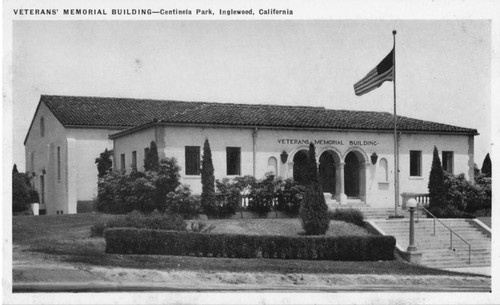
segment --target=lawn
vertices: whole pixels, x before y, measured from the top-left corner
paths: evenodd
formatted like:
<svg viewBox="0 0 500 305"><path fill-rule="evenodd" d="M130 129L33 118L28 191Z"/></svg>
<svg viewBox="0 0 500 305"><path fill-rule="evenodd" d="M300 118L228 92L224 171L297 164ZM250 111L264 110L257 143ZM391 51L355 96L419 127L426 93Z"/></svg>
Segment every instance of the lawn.
<svg viewBox="0 0 500 305"><path fill-rule="evenodd" d="M443 275L452 275L456 273L412 265L400 260L381 262L354 262L260 259L207 258L199 257L143 255L116 255L104 254L105 242L103 238L90 238L90 226L99 221L105 221L115 216L102 214L79 214L75 215L43 216L13 216L13 246L27 252L31 251L45 253L49 259L61 260L68 262L81 262L94 265L152 269L175 270L251 272L300 273L366 274ZM281 234L295 235L301 232L300 221L296 219L244 219L242 220L203 220L208 224L212 224L216 226L214 233ZM328 232L329 236L348 234L368 234L365 229L340 221L332 221Z"/></svg>

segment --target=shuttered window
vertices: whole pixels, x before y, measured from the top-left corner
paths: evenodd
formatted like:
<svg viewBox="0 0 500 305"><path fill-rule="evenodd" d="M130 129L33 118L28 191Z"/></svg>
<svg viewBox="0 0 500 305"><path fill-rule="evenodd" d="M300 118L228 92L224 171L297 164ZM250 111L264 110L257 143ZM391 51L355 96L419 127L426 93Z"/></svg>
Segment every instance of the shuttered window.
<svg viewBox="0 0 500 305"><path fill-rule="evenodd" d="M442 154L442 164L443 170L447 171L448 173L453 174L454 166L454 155L453 151L443 151Z"/></svg>

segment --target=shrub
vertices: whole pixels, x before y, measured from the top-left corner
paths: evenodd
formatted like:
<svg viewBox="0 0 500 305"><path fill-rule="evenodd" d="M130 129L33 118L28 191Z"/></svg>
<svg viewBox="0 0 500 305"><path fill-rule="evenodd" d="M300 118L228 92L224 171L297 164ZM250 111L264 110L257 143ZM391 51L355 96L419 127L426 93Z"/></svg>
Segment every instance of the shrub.
<svg viewBox="0 0 500 305"><path fill-rule="evenodd" d="M201 211L200 196L192 195L191 191L188 185L180 185L175 191L167 194L165 204L166 208L165 209L166 212L172 214L177 214L181 215L185 219L190 219L194 217L199 215Z"/></svg>
<svg viewBox="0 0 500 305"><path fill-rule="evenodd" d="M111 172L98 179L98 185L97 208L100 212L122 214L137 210L147 213L151 212L156 209L162 212L165 208L166 195L170 192L174 191L179 185L179 173L180 169L175 158L163 159L157 171L144 171L146 172L133 171L129 174L118 171Z"/></svg>
<svg viewBox="0 0 500 305"><path fill-rule="evenodd" d="M360 210L351 208L348 209L337 209L336 208L334 212L328 212L329 219L334 220L349 222L361 227L364 227L364 218L363 214Z"/></svg>
<svg viewBox="0 0 500 305"><path fill-rule="evenodd" d="M436 147L434 147L433 158L429 179L428 185L429 195L429 207L435 207L442 208L446 207L445 198L444 171L443 171L438 151Z"/></svg>
<svg viewBox="0 0 500 305"><path fill-rule="evenodd" d="M91 232L91 236L101 236L106 228L128 228L145 229L162 230L183 231L187 231L187 226L183 219L180 215L172 214L163 214L156 211L150 214L143 214L136 210L124 217L122 216L117 216L105 223L99 222L91 226L90 230Z"/></svg>
<svg viewBox="0 0 500 305"><path fill-rule="evenodd" d="M224 178L221 180L216 180L217 193L216 196L216 213L217 217L225 217L229 215L234 215L240 206L241 200L243 193L249 193L252 188L256 183L256 179L252 176L237 177L233 179Z"/></svg>
<svg viewBox="0 0 500 305"><path fill-rule="evenodd" d="M305 187L297 183L293 179L289 178L284 180L279 183L278 188L276 192L277 202L276 210L285 212L290 215L294 216L298 215L300 207L303 201L304 197Z"/></svg>
<svg viewBox="0 0 500 305"><path fill-rule="evenodd" d="M276 180L274 175L269 175L263 179L257 182L253 185L249 193L249 199L248 210L259 214L260 218L265 215L272 210L273 206L273 202L276 194L275 189L276 191L277 185Z"/></svg>
<svg viewBox="0 0 500 305"><path fill-rule="evenodd" d="M100 156L94 160L96 165L97 163L98 177L102 177L108 173L112 170L112 159L111 161L112 152L107 150L107 147L104 152L100 154Z"/></svg>
<svg viewBox="0 0 500 305"><path fill-rule="evenodd" d="M440 218L475 218L475 216L469 213L458 210L456 207L449 205L443 208L437 207L432 207L428 209L435 217ZM428 214L427 215L428 218L432 218L432 216Z"/></svg>
<svg viewBox="0 0 500 305"><path fill-rule="evenodd" d="M327 213L328 209L321 186L319 182L315 153L315 149L314 144L311 143L309 147L308 171L307 175L309 183L306 187L304 195L304 199L300 208L299 212L303 227L306 235L324 235L328 229L329 225L329 221Z"/></svg>
<svg viewBox="0 0 500 305"><path fill-rule="evenodd" d="M203 150L202 162L201 167L201 180L202 186L201 201L201 205L204 212L207 216L212 217L217 216L217 212L215 194L215 183L214 170L210 146L208 139L205 139Z"/></svg>
<svg viewBox="0 0 500 305"><path fill-rule="evenodd" d="M240 258L253 258L262 257L266 258L353 261L366 261L389 260L394 259L395 238L391 236L344 236L340 237L282 236L226 234L213 234L186 232L143 230L127 228L105 229L106 253L133 254L188 255L194 256Z"/></svg>
<svg viewBox="0 0 500 305"><path fill-rule="evenodd" d="M144 170L147 171L157 171L160 164L159 159L157 147L155 141L151 141L149 149L146 150L146 153L144 161Z"/></svg>
<svg viewBox="0 0 500 305"><path fill-rule="evenodd" d="M31 189L29 180L30 180L28 175L23 173L12 173L12 208L13 212L22 212L28 208L28 203L30 199L30 191Z"/></svg>

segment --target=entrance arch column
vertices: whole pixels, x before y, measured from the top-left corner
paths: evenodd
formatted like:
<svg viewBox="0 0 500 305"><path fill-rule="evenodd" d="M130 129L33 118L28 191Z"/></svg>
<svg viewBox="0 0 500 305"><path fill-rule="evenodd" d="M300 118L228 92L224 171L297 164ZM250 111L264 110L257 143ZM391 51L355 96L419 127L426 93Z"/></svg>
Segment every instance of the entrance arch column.
<svg viewBox="0 0 500 305"><path fill-rule="evenodd" d="M343 161L341 161L339 165L339 173L340 179L338 179L340 183L339 197L338 200L341 205L347 204L347 197L345 193L345 187L344 174L344 170L345 162Z"/></svg>

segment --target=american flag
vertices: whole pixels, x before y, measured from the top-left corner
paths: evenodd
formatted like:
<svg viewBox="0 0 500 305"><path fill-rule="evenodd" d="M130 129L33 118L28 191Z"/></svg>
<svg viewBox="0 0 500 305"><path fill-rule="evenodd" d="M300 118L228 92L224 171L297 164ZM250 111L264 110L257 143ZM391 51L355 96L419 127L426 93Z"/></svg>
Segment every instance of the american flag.
<svg viewBox="0 0 500 305"><path fill-rule="evenodd" d="M390 53L374 68L363 78L361 80L354 84L354 90L356 95L359 96L363 95L379 87L386 81L393 81L394 75L394 57L393 59L394 52L393 48Z"/></svg>

